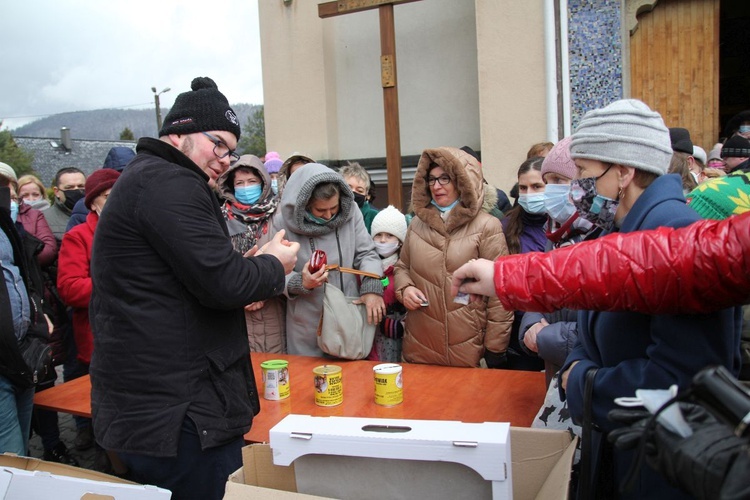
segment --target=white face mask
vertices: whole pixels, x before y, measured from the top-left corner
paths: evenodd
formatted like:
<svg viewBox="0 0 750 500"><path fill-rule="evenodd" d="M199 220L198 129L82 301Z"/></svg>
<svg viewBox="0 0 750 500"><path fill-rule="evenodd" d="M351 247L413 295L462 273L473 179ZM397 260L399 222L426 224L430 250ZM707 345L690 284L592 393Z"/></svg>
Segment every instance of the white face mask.
<svg viewBox="0 0 750 500"><path fill-rule="evenodd" d="M569 199L570 185L566 184L549 184L545 187L544 196L544 202L545 210L555 222L562 224L568 220L576 211L575 207Z"/></svg>
<svg viewBox="0 0 750 500"><path fill-rule="evenodd" d="M381 258L385 258L390 256L394 254L400 247L401 243L400 242L388 243L374 242L376 251Z"/></svg>

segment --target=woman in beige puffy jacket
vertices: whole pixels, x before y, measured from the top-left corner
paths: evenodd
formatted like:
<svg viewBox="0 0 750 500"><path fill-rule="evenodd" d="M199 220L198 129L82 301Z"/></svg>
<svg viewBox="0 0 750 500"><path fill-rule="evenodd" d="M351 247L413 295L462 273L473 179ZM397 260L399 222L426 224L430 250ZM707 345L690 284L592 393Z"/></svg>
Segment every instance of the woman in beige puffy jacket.
<svg viewBox="0 0 750 500"><path fill-rule="evenodd" d="M407 362L453 366L478 367L483 357L489 367L500 368L504 367L512 320L512 312L504 310L496 298L464 304L454 302L450 292L452 273L470 259L483 258L491 260L509 253L499 220L483 209L484 185L481 167L474 157L457 148L442 147L424 150L419 161L412 190L412 204L415 216L409 227L399 260L395 267L395 283L397 298L408 308L403 346L403 359Z"/></svg>

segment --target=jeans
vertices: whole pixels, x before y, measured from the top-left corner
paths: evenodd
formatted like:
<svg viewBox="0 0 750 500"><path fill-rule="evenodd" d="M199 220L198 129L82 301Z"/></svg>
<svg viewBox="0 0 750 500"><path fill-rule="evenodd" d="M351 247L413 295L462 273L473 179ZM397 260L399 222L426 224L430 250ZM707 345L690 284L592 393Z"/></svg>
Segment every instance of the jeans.
<svg viewBox="0 0 750 500"><path fill-rule="evenodd" d="M227 479L230 474L242 466L242 455L241 450L244 445L244 440L242 434L229 443L221 446L202 450L200 441L195 424L187 416L182 424L176 457L156 457L124 452L117 452L120 458L128 467L132 475L132 480L144 484L150 484L172 491L172 500L193 499L199 500L223 499Z"/></svg>
<svg viewBox="0 0 750 500"><path fill-rule="evenodd" d="M34 386L24 389L20 389L14 386L7 378L0 376L0 423L0 453L11 452L23 456L27 455L28 442L33 404Z"/></svg>

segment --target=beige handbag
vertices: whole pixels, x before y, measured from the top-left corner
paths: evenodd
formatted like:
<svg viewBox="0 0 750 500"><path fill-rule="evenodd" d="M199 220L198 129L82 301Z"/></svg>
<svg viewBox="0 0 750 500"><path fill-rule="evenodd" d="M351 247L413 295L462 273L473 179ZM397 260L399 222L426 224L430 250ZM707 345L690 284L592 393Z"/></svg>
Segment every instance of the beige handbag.
<svg viewBox="0 0 750 500"><path fill-rule="evenodd" d="M323 310L320 320L317 339L319 348L327 354L339 358L353 360L366 358L371 350L377 325L367 323L367 310L365 304L353 304L360 297L348 297L338 288L330 283L325 283L324 288ZM331 265L327 266L328 270L334 270L378 279L382 276L363 271Z"/></svg>

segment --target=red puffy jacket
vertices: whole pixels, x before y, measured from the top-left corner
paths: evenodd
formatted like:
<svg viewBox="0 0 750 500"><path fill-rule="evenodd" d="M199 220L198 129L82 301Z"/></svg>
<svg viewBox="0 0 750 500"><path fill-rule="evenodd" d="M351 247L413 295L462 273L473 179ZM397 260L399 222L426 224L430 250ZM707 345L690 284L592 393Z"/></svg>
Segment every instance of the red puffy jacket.
<svg viewBox="0 0 750 500"><path fill-rule="evenodd" d="M494 282L497 295L506 309L542 312L563 308L609 311L635 311L649 314L704 313L750 302L750 211L721 221L705 220L680 229L667 228L624 234L615 233L593 241L581 243L546 253L529 253L498 258L494 265Z"/></svg>

